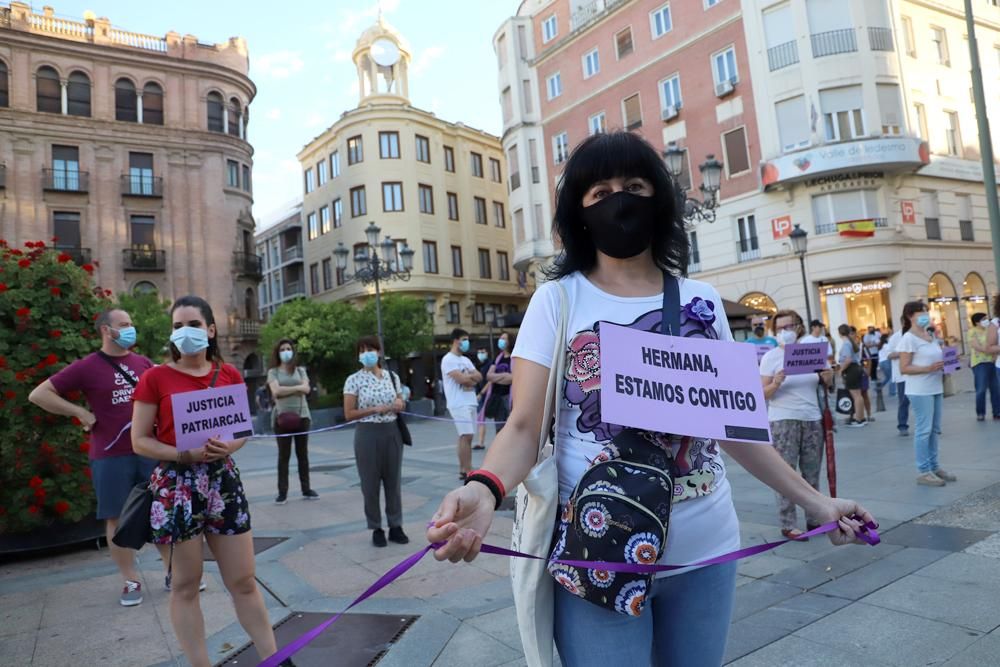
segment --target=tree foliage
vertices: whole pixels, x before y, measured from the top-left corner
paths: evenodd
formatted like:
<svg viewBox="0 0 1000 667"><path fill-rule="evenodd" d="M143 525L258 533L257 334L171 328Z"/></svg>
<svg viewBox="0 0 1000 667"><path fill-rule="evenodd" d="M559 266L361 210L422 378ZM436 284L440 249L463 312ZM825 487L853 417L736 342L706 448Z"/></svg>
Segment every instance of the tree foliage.
<svg viewBox="0 0 1000 667"><path fill-rule="evenodd" d="M383 342L385 346L385 356L392 359L401 360L411 354L426 351L432 343L433 331L433 323L423 300L403 295L389 294L382 297ZM375 335L377 331L377 323L375 299L369 299L361 311L358 323L359 335Z"/></svg>
<svg viewBox="0 0 1000 667"><path fill-rule="evenodd" d="M133 351L148 357L155 363L159 363L169 355L168 348L171 329L171 318L169 312L171 302L154 293L131 294L119 293L116 298L116 307L128 312L137 331L137 342Z"/></svg>

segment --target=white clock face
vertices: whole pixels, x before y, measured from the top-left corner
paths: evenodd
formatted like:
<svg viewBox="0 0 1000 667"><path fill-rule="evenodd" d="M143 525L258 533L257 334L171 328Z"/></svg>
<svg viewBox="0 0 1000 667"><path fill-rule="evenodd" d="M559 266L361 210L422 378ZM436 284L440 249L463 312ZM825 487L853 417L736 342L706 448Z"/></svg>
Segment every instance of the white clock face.
<svg viewBox="0 0 1000 667"><path fill-rule="evenodd" d="M382 38L377 40L372 44L371 51L371 58L379 65L385 67L389 67L397 63L400 57L400 53L398 47L392 41Z"/></svg>

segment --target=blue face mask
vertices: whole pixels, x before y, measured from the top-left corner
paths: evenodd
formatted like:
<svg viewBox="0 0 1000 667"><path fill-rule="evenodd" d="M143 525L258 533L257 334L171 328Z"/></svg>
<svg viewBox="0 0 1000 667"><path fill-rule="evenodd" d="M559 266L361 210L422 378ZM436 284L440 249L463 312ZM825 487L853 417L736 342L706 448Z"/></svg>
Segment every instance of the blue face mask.
<svg viewBox="0 0 1000 667"><path fill-rule="evenodd" d="M129 326L118 330L119 336L113 339L117 345L125 349L128 349L135 345L137 337L136 328Z"/></svg>
<svg viewBox="0 0 1000 667"><path fill-rule="evenodd" d="M920 327L924 328L928 327L931 323L931 317L927 314L921 314L917 319L916 323Z"/></svg>
<svg viewBox="0 0 1000 667"><path fill-rule="evenodd" d="M488 355L485 353L479 353L477 356L478 360L482 363L486 361L488 359Z"/></svg>
<svg viewBox="0 0 1000 667"><path fill-rule="evenodd" d="M279 357L282 363L287 363L291 362L294 356L294 352L291 350L281 350L279 353Z"/></svg>
<svg viewBox="0 0 1000 667"><path fill-rule="evenodd" d="M459 348L463 353L467 353L470 348L470 343L468 339L465 339L460 342Z"/></svg>
<svg viewBox="0 0 1000 667"><path fill-rule="evenodd" d="M208 348L209 344L208 332L204 329L189 326L185 326L174 330L170 337L170 342L179 350L182 355L189 356L195 355Z"/></svg>
<svg viewBox="0 0 1000 667"><path fill-rule="evenodd" d="M359 354L358 358L359 362L366 368L371 368L375 367L378 361L378 353L373 351L366 351Z"/></svg>
<svg viewBox="0 0 1000 667"><path fill-rule="evenodd" d="M507 346L507 342L506 339L501 339L497 341L497 346L501 351L506 350Z"/></svg>

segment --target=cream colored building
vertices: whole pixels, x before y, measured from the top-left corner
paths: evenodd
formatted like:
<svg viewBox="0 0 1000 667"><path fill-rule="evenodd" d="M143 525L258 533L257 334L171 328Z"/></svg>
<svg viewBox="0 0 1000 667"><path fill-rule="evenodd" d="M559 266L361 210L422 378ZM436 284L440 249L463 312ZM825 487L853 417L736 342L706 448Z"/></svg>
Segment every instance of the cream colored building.
<svg viewBox="0 0 1000 667"><path fill-rule="evenodd" d="M260 363L253 354L259 330L256 289L260 274L259 258L254 254L251 175L253 150L247 140L248 108L257 90L248 76L247 44L240 37L216 45L199 43L195 36L170 32L163 36L143 35L113 27L108 19L89 16L80 22L59 17L48 6L39 14L22 2L0 7L0 236L14 244L57 236L59 246L81 263L95 264L95 283L115 292L155 291L170 299L191 293L205 297L214 308L225 358L253 375Z"/></svg>
<svg viewBox="0 0 1000 667"><path fill-rule="evenodd" d="M361 301L374 297L374 286L347 279L355 270L351 259L345 272L337 271L334 250L342 243L353 255L366 241L365 229L373 222L381 229L381 236L394 239L398 253L407 247L413 250L413 269L407 281L382 281L383 292L402 293L424 299L434 316L434 330L439 344L446 342L451 329L461 326L482 341L497 331L489 314L512 321L526 307L530 285L513 267L513 243L507 199L504 159L498 138L460 123L447 122L409 104L408 77L411 55L400 35L381 19L360 36L353 53L361 95L358 106L343 113L339 120L298 153L303 172L302 226L305 236L305 290L310 299Z"/></svg>

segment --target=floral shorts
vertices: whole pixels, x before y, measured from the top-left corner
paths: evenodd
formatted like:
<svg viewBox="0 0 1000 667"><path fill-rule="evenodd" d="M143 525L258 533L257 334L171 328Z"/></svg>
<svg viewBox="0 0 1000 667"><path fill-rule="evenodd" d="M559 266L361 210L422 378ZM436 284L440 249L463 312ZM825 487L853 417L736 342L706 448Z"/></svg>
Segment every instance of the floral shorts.
<svg viewBox="0 0 1000 667"><path fill-rule="evenodd" d="M185 541L205 533L231 535L245 533L251 529L248 503L238 470L230 456L222 460L185 466L172 462L159 462L152 475L150 485L153 495L150 518L154 543L161 544Z"/></svg>

